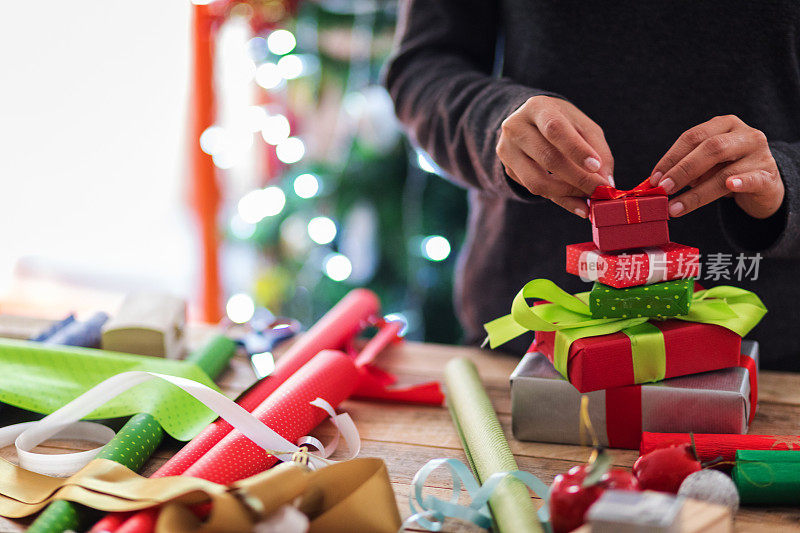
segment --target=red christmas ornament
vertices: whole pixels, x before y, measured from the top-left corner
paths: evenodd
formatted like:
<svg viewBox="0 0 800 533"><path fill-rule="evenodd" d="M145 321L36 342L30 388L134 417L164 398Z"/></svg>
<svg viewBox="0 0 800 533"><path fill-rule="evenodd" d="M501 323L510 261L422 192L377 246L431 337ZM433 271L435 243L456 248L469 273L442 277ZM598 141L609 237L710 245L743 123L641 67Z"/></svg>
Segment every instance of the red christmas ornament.
<svg viewBox="0 0 800 533"><path fill-rule="evenodd" d="M550 500L551 522L554 533L566 533L580 527L585 521L585 515L590 506L601 496L606 489L627 490L640 491L638 480L629 472L621 469L610 469L594 484L584 486L583 483L590 471L590 465L580 465L572 468L565 474L560 474L555 477L550 492Z"/></svg>
<svg viewBox="0 0 800 533"><path fill-rule="evenodd" d="M677 494L680 485L687 476L701 469L701 464L696 458L691 444L658 449L638 458L633 467L633 472L643 490L653 490Z"/></svg>

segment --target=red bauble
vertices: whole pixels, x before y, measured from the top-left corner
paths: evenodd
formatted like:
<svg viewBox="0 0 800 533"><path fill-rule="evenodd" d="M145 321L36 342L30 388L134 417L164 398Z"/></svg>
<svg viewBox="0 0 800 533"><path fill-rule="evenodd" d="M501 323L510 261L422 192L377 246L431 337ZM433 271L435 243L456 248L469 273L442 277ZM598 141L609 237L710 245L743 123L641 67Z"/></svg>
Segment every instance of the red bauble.
<svg viewBox="0 0 800 533"><path fill-rule="evenodd" d="M620 469L611 469L603 475L597 483L589 486L581 486L587 474L588 465L579 465L569 470L567 474L561 474L556 476L550 490L550 502L551 522L554 533L567 533L581 526L585 521L585 515L590 506L599 498L606 489L629 490L639 490L639 485L636 479L630 472Z"/></svg>
<svg viewBox="0 0 800 533"><path fill-rule="evenodd" d="M633 472L643 490L653 490L677 494L679 488L684 479L692 473L700 470L702 466L695 456L690 445L684 445L658 449L638 458L633 467Z"/></svg>

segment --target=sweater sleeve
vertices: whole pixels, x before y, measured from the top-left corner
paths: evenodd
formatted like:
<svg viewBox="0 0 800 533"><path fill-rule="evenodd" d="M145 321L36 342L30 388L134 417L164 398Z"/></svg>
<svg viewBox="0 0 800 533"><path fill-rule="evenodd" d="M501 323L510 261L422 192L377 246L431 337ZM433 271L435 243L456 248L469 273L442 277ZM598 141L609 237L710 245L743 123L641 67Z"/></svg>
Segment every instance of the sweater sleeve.
<svg viewBox="0 0 800 533"><path fill-rule="evenodd" d="M785 194L783 203L777 212L767 219L758 219L751 217L738 207L733 199L723 199L721 206L721 214L724 228L729 239L737 247L747 251L760 252L766 257L787 258L800 258L800 142L792 143L775 141L768 144L776 162L784 184Z"/></svg>
<svg viewBox="0 0 800 533"><path fill-rule="evenodd" d="M400 0L399 20L394 51L386 72L386 85L394 101L397 114L413 141L429 153L434 160L456 183L508 198L530 200L536 198L507 176L495 152L502 121L529 98L538 95L556 95L515 83L508 79L492 76L500 14L500 2L481 0Z"/></svg>

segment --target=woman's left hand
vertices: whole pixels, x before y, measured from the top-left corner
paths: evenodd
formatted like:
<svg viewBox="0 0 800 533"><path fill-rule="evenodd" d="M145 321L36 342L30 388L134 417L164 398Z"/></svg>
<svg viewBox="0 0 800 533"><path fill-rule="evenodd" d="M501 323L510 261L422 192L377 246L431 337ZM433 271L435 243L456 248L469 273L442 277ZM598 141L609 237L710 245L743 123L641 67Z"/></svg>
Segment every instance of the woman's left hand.
<svg viewBox="0 0 800 533"><path fill-rule="evenodd" d="M751 127L734 115L716 117L684 132L654 168L650 178L653 185L660 184L668 194L675 193L688 185L689 189L671 200L669 206L669 212L672 217L681 216L726 195L732 194L740 208L753 217L762 219L773 215L782 204L785 192L778 168L769 148L765 134L759 130Z"/></svg>

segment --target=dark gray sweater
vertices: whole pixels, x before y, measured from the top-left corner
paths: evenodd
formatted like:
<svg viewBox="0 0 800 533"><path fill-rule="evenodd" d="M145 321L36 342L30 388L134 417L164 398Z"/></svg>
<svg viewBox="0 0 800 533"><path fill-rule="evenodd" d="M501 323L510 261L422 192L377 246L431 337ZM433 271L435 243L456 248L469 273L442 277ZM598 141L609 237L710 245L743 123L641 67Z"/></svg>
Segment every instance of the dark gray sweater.
<svg viewBox="0 0 800 533"><path fill-rule="evenodd" d="M387 86L394 99L398 115L412 136L456 182L470 189L469 233L459 260L454 301L470 343L483 338L482 323L508 312L513 295L529 278L549 277L569 291L587 290L587 285L565 271L564 245L592 240L589 223L542 199L530 195L508 179L494 152L501 121L532 95L548 94L567 98L603 128L615 158L615 177L618 188L629 188L639 183L683 131L716 115L733 114L766 133L786 187L786 199L779 213L763 222L749 217L727 198L669 223L672 241L699 247L703 254L760 251L763 257L758 281L720 281L757 291L770 311L750 336L761 342L764 367L800 370L800 171L800 0L501 0L401 0L397 47L387 72ZM512 347L520 351L529 338ZM721 283L704 280L706 286Z"/></svg>

